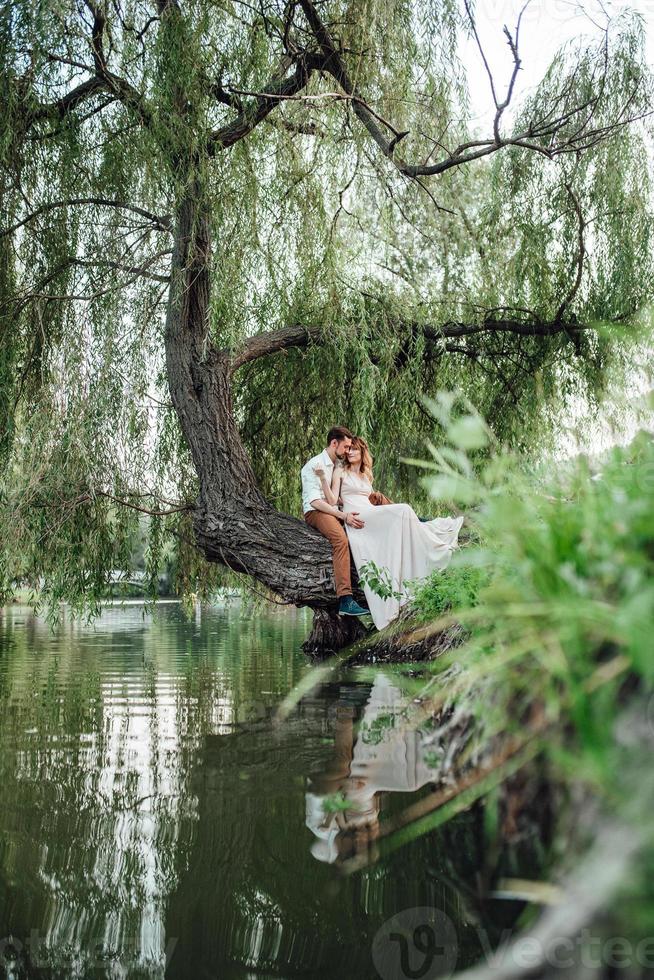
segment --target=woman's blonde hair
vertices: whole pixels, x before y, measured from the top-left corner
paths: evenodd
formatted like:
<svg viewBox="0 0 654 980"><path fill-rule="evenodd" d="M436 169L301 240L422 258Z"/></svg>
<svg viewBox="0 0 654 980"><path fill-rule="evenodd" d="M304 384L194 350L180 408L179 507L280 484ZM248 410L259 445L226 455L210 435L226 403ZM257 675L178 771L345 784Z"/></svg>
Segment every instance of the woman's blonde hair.
<svg viewBox="0 0 654 980"><path fill-rule="evenodd" d="M373 458L370 452L367 442L361 437L355 435L352 438L351 448L360 450L361 454L360 471L363 476L367 477L370 482L373 483L373 473L372 469L373 463ZM345 464L346 468L350 470L351 466L348 459Z"/></svg>

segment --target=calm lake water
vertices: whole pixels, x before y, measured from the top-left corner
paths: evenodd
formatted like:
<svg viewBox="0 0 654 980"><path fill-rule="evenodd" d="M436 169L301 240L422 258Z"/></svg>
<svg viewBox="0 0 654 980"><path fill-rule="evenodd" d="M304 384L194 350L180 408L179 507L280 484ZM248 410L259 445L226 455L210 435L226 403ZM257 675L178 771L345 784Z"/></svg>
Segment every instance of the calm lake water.
<svg viewBox="0 0 654 980"><path fill-rule="evenodd" d="M392 850L384 846L388 820L405 824L416 802L428 801L442 758L428 729L417 731L407 723L409 701L399 674L380 669L334 674L281 724L274 715L279 703L311 667L299 648L309 629L309 616L302 612L254 613L238 606L204 608L188 619L178 604L161 604L152 616L139 605L109 606L91 627L65 620L55 633L23 606L0 610L0 978L297 978L386 978L447 976L482 957L523 909L522 904L483 897L479 882L502 862L505 875L533 874L531 853L486 854L481 806L461 814L444 826Z"/></svg>

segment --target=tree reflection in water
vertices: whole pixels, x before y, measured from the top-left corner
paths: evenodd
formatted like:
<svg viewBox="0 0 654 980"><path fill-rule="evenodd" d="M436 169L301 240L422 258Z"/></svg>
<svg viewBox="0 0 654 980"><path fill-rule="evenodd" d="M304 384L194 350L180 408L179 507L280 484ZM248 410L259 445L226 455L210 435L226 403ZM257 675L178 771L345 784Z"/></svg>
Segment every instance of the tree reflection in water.
<svg viewBox="0 0 654 980"><path fill-rule="evenodd" d="M208 610L189 622L171 605L144 619L140 609L107 610L95 629L65 625L55 634L24 610L6 610L0 620L0 937L14 936L21 947L23 976L48 978L199 977L242 978L267 975L365 978L375 976L370 951L375 932L397 911L422 905L444 910L456 925L460 966L475 959L481 948L475 925L484 920L492 931L517 909L505 902L500 916L480 918L472 884L485 859L478 808L355 874L342 875L337 868L346 854L367 849L379 823L431 777L416 734L405 728L400 690L379 674L373 685L340 678L307 699L283 726L273 723L274 710L308 668L299 647L308 625L302 616L250 616L234 610ZM332 796L342 800L333 812L336 832L312 818L317 803Z"/></svg>

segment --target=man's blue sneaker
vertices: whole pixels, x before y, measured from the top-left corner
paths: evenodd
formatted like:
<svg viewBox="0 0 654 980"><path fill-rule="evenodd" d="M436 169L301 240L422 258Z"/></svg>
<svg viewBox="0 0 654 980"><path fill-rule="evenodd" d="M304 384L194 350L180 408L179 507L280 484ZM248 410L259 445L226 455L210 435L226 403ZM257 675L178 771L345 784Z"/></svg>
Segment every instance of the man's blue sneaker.
<svg viewBox="0 0 654 980"><path fill-rule="evenodd" d="M370 614L368 610L360 606L351 595L341 597L338 611L339 615L360 616L365 616Z"/></svg>

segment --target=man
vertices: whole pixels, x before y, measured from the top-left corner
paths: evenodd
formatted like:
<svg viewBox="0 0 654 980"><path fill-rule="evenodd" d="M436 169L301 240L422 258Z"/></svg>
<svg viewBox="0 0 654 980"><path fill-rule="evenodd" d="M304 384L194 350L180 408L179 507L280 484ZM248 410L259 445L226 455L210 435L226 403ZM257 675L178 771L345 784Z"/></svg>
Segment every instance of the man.
<svg viewBox="0 0 654 980"><path fill-rule="evenodd" d="M327 436L327 444L323 452L309 460L301 470L303 511L306 522L328 539L332 547L334 575L340 615L361 616L370 614L354 600L352 593L349 544L344 525L359 528L364 526L357 513L344 513L326 501L321 479L314 470L323 470L326 483L330 485L335 461L344 459L352 440L352 433L343 426L331 428Z"/></svg>

